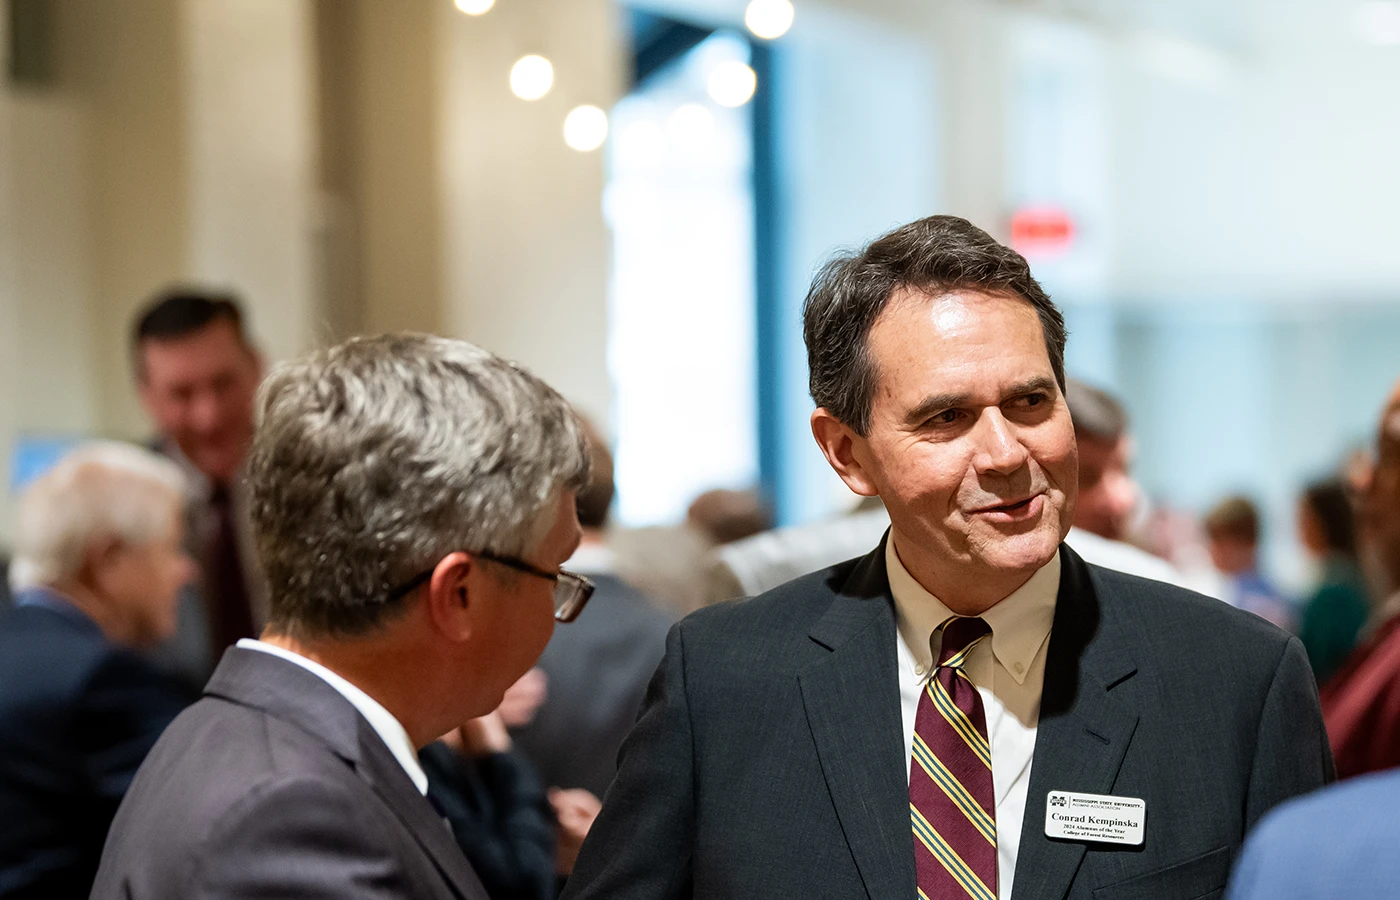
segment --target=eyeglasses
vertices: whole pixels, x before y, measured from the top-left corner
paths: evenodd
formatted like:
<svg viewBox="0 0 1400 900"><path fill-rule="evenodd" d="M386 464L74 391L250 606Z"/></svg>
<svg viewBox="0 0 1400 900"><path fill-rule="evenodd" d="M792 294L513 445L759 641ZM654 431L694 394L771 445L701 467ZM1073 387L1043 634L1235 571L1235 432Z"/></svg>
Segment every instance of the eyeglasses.
<svg viewBox="0 0 1400 900"><path fill-rule="evenodd" d="M540 569L519 558L492 554L487 552L476 552L472 555L524 573L554 581L553 603L555 620L562 623L569 623L576 619L595 590L595 584L586 577L562 570L554 573ZM398 600L428 581L435 570L435 566L422 572L395 588L386 595L386 603Z"/></svg>

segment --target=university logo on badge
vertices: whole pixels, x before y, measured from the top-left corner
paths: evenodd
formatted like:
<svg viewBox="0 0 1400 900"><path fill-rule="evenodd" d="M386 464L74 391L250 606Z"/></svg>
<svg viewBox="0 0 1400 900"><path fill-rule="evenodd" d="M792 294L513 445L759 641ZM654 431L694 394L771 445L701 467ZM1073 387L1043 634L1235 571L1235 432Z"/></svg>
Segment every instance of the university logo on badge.
<svg viewBox="0 0 1400 900"><path fill-rule="evenodd" d="M1049 802L1052 807L1067 807L1068 800L1066 796L1062 794L1051 795Z"/></svg>

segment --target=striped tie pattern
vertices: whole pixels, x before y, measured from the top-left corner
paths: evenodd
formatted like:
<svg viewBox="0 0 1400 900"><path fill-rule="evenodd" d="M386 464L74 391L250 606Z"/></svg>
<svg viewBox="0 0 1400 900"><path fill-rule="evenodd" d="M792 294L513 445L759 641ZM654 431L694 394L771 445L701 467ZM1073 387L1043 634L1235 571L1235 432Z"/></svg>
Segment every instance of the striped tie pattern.
<svg viewBox="0 0 1400 900"><path fill-rule="evenodd" d="M962 668L971 650L990 635L990 627L980 618L952 617L941 626L943 635L937 668L920 698L917 710L910 773L910 801L919 900L995 900L997 887L995 806L990 748L982 699Z"/></svg>

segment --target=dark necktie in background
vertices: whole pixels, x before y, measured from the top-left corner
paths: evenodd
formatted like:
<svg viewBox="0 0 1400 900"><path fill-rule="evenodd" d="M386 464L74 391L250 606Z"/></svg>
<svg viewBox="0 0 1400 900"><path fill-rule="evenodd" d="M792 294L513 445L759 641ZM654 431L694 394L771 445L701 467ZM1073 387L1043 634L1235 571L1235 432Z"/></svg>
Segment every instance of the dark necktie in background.
<svg viewBox="0 0 1400 900"><path fill-rule="evenodd" d="M227 484L216 484L210 498L210 507L213 514L213 526L208 547L204 577L204 589L213 659L216 665L226 648L243 638L256 637L246 580L238 545L238 533L230 490Z"/></svg>
<svg viewBox="0 0 1400 900"><path fill-rule="evenodd" d="M973 648L990 635L990 628L981 618L953 617L942 625L943 636L937 667L918 703L913 743L910 779L910 800L919 898L923 900L995 900L997 885L997 844L991 755L982 698L962 667Z"/></svg>

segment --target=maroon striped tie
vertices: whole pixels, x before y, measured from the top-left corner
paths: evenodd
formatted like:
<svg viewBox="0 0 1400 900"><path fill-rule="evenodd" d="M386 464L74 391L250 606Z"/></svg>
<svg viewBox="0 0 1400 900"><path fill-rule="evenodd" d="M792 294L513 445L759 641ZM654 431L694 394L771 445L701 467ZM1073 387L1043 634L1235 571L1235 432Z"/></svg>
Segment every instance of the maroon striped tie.
<svg viewBox="0 0 1400 900"><path fill-rule="evenodd" d="M981 618L953 617L941 625L943 635L937 668L920 697L917 709L910 774L910 800L919 897L925 900L996 900L997 855L994 792L990 749L982 698L962 668L970 651L990 634L990 628Z"/></svg>

